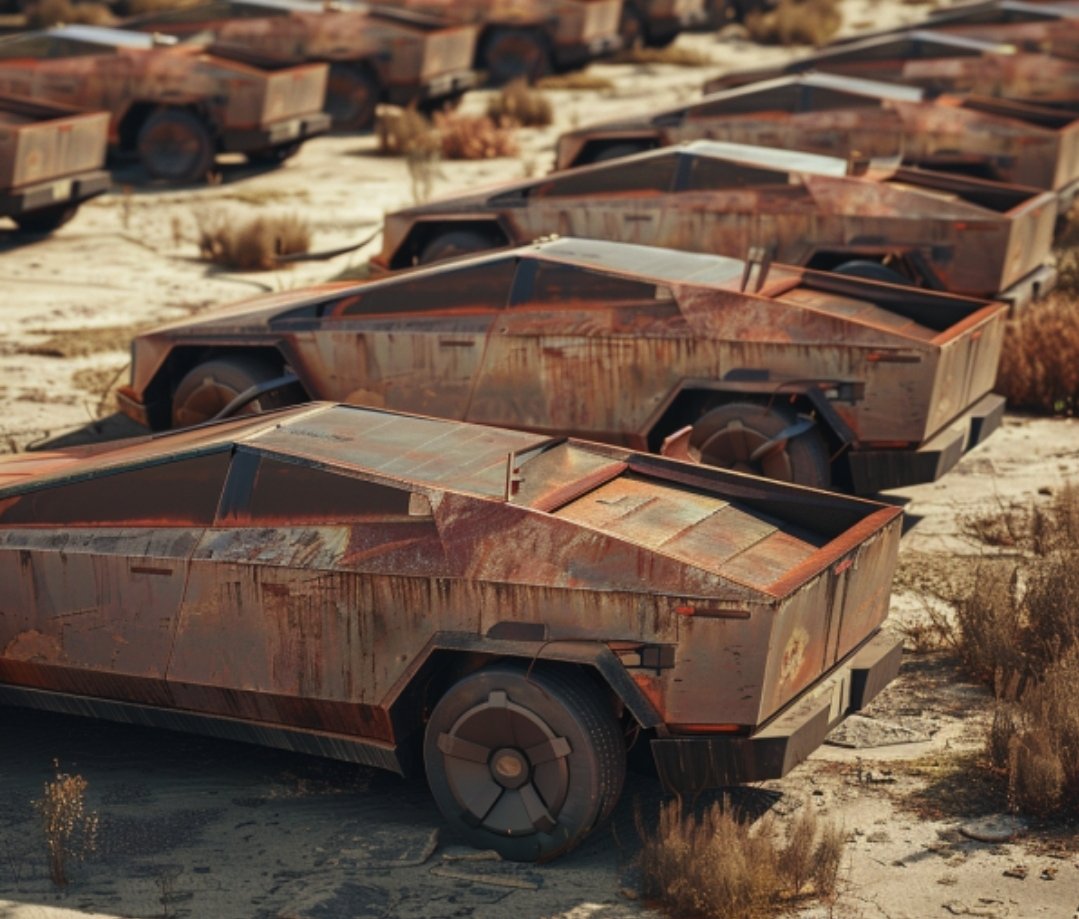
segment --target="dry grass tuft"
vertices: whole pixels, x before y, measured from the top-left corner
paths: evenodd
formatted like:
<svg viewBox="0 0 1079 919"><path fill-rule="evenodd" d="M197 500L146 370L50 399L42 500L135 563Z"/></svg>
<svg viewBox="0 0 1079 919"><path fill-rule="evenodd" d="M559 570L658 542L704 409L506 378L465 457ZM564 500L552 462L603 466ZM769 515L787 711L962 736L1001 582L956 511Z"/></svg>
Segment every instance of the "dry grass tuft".
<svg viewBox="0 0 1079 919"><path fill-rule="evenodd" d="M220 212L209 212L197 215L199 252L203 259L228 268L245 271L268 270L279 266L282 256L309 252L312 234L307 220L295 214L283 214L271 216L258 216L238 223L233 216Z"/></svg>
<svg viewBox="0 0 1079 919"><path fill-rule="evenodd" d="M111 25L117 21L106 4L99 2L73 2L73 0L38 0L26 8L27 28L43 28L63 24Z"/></svg>
<svg viewBox="0 0 1079 919"><path fill-rule="evenodd" d="M379 109L376 120L376 134L378 141L378 149L381 154L394 156L411 155L437 155L439 145L437 134L431 122L413 107L404 108L384 107Z"/></svg>
<svg viewBox="0 0 1079 919"><path fill-rule="evenodd" d="M816 896L828 897L835 893L844 842L844 833L830 824L820 828L815 814L807 808L793 822L784 839L777 831L773 820L766 818L751 826L739 820L727 802L713 804L699 816L685 814L677 801L662 806L656 832L642 831L644 843L639 862L644 896L663 905L674 914L724 919L749 919L781 909L789 900L800 897L811 883Z"/></svg>
<svg viewBox="0 0 1079 919"><path fill-rule="evenodd" d="M614 83L607 78L597 75L585 70L558 74L550 74L539 79L535 85L538 89L553 90L609 91L614 89Z"/></svg>
<svg viewBox="0 0 1079 919"><path fill-rule="evenodd" d="M80 775L60 772L59 762L54 760L55 778L45 783L43 797L33 803L42 819L42 825L52 881L59 887L68 884L67 867L69 861L81 861L95 851L99 821L96 813L86 811L85 794L89 782Z"/></svg>
<svg viewBox="0 0 1079 919"><path fill-rule="evenodd" d="M550 101L541 90L533 88L523 78L511 82L490 98L487 108L487 117L496 125L507 127L521 126L528 127L542 127L550 125L553 119L553 108Z"/></svg>
<svg viewBox="0 0 1079 919"><path fill-rule="evenodd" d="M842 17L837 0L780 0L779 4L771 10L750 12L745 18L745 25L751 39L761 44L780 45L806 45L820 46L826 43L835 35L842 23Z"/></svg>
<svg viewBox="0 0 1079 919"><path fill-rule="evenodd" d="M439 135L441 156L446 160L472 160L514 156L518 154L518 147L511 128L498 125L487 116L470 116L453 113L437 113L435 117L435 125Z"/></svg>
<svg viewBox="0 0 1079 919"><path fill-rule="evenodd" d="M1074 415L1079 409L1079 307L1074 299L1058 293L1044 301L1031 305L1007 326L996 388L1012 407L1053 414ZM1077 264L1075 285L1079 289L1079 266Z"/></svg>
<svg viewBox="0 0 1079 919"><path fill-rule="evenodd" d="M715 62L712 57L694 49L676 45L672 45L664 48L655 48L645 47L624 49L611 59L615 63L646 65L663 64L682 67L698 67L713 66Z"/></svg>

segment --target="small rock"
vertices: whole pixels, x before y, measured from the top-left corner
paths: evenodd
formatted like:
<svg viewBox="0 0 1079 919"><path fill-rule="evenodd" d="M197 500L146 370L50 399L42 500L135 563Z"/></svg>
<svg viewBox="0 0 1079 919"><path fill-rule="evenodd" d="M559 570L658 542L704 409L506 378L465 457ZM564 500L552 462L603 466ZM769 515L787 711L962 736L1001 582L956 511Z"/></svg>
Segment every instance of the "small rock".
<svg viewBox="0 0 1079 919"><path fill-rule="evenodd" d="M1009 842L1026 830L1027 826L1024 821L1014 816L998 814L976 820L961 826L958 831L964 836L980 842L993 843Z"/></svg>
<svg viewBox="0 0 1079 919"><path fill-rule="evenodd" d="M896 782L895 777L887 770L881 771L871 770L863 773L863 781L869 784L891 784Z"/></svg>
<svg viewBox="0 0 1079 919"><path fill-rule="evenodd" d="M1054 880L1056 876L1058 869L1053 866L1042 869L1040 876L1041 880Z"/></svg>
<svg viewBox="0 0 1079 919"><path fill-rule="evenodd" d="M1053 495L1053 488L1050 486L1042 486L1037 489L1038 494L1043 495Z"/></svg>
<svg viewBox="0 0 1079 919"><path fill-rule="evenodd" d="M1003 874L1004 876L1018 879L1026 879L1029 870L1024 865L1017 865L1004 870Z"/></svg>

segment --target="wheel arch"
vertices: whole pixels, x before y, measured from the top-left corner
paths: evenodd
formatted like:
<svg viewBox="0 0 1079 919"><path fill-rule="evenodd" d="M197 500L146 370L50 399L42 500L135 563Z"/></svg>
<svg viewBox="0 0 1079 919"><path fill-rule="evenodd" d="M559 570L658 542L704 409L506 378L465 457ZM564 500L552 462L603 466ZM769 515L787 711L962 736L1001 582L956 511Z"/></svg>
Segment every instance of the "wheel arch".
<svg viewBox="0 0 1079 919"><path fill-rule="evenodd" d="M415 266L419 263L420 256L426 246L436 237L445 232L463 229L476 230L490 233L494 239L498 239L498 246L510 246L513 242L513 236L500 218L488 215L470 217L450 218L436 217L414 221L405 234L389 259L388 267L393 270Z"/></svg>

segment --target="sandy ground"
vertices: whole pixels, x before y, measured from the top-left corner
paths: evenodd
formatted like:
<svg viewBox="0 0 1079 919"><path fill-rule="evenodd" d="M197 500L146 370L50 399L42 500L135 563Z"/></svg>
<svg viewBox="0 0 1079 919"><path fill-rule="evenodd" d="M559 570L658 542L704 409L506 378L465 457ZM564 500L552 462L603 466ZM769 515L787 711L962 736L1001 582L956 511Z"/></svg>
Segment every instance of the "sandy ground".
<svg viewBox="0 0 1079 919"><path fill-rule="evenodd" d="M422 782L280 752L99 723L0 709L0 919L68 919L75 916L276 917L621 917L653 914L635 898L636 814L649 818L660 801L654 779L633 775L612 824L558 864L540 867L506 864L459 846L446 832ZM182 191L153 188L121 173L114 194L87 204L74 222L46 241L24 246L0 233L0 451L21 449L109 412L108 389L123 376L131 331L265 290L279 290L321 280L362 264L379 246L378 239L352 253L271 273L235 274L210 270L196 257L199 216L296 212L312 222L316 250L331 250L363 240L376 229L384 212L412 202L412 182L402 161L376 156L372 137L330 137L311 142L282 169L262 172L227 164L219 186ZM983 843L961 833L1005 806L995 790L971 779L990 705L987 691L964 683L946 657L910 654L899 679L865 716L849 721L840 736L782 782L737 792L736 799L754 814L770 810L782 818L808 806L842 823L849 834L839 899L832 907L808 906L802 915L899 919L948 915L1079 919L1079 853L1075 836L1020 824L1014 840ZM1038 500L1079 471L1079 421L1008 416L1004 426L942 482L894 493L910 515L890 623L896 629L923 616L926 601L915 585L987 550L963 534L962 520L979 509ZM616 85L606 92L553 91L557 121L550 129L520 131L521 155L515 159L439 165L431 186L434 194L548 170L553 139L565 128L688 99L719 68L768 64L790 52L756 47L729 33L725 36L683 36L678 43L710 55L717 65L703 70L599 64L591 69ZM87 804L101 816L97 852L72 868L67 889L52 886L33 804L55 760L89 780ZM924 6L847 3L848 29L918 17ZM483 110L486 96L474 92L464 109Z"/></svg>

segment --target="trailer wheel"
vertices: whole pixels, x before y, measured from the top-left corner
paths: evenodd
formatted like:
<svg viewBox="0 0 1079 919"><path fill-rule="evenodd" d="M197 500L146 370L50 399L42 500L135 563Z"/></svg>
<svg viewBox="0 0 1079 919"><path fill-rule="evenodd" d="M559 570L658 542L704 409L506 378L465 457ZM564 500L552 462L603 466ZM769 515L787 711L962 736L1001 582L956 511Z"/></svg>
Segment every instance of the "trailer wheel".
<svg viewBox="0 0 1079 919"><path fill-rule="evenodd" d="M166 109L153 113L139 130L136 145L139 158L148 176L176 183L200 182L212 168L215 154L215 145L209 128L204 121L193 113L180 109Z"/></svg>
<svg viewBox="0 0 1079 919"><path fill-rule="evenodd" d="M376 110L381 94L377 78L365 67L343 63L333 63L329 69L325 108L332 118L333 127L338 130L351 131L366 129L374 123Z"/></svg>
<svg viewBox="0 0 1079 919"><path fill-rule="evenodd" d="M483 65L488 72L489 80L496 85L502 85L520 77L533 82L551 71L550 53L545 38L534 30L519 28L494 28L483 44Z"/></svg>
<svg viewBox="0 0 1079 919"><path fill-rule="evenodd" d="M424 758L428 781L437 804L447 821L473 846L496 850L505 858L517 861L540 861L554 858L579 844L612 810L624 782L626 759L624 740L613 713L594 686L581 674L539 666L528 672L522 664L502 663L479 670L452 686L433 709L424 737Z"/></svg>
<svg viewBox="0 0 1079 919"><path fill-rule="evenodd" d="M911 286L913 282L905 276L881 263L866 259L849 260L839 265L834 269L834 273L875 281Z"/></svg>
<svg viewBox="0 0 1079 919"><path fill-rule="evenodd" d="M27 213L11 216L19 230L26 233L41 234L51 233L72 219L78 211L78 204L62 203L39 209Z"/></svg>
<svg viewBox="0 0 1079 919"><path fill-rule="evenodd" d="M459 228L441 231L425 244L419 256L419 264L428 264L463 255L496 248L502 244L490 231Z"/></svg>
<svg viewBox="0 0 1079 919"><path fill-rule="evenodd" d="M230 403L236 396L253 386L273 379L281 375L281 371L265 359L245 355L217 358L197 365L182 378L173 395L172 402L171 425L174 429L209 421ZM260 396L238 410L236 414L253 414L291 404L286 392L274 390Z"/></svg>
<svg viewBox="0 0 1079 919"><path fill-rule="evenodd" d="M783 433L797 423L797 416L784 408L766 406L749 402L732 402L714 408L703 415L693 427L690 437L690 449L706 464L809 486L827 488L831 482L829 457L826 444L820 432L815 426L792 437L782 437Z"/></svg>

